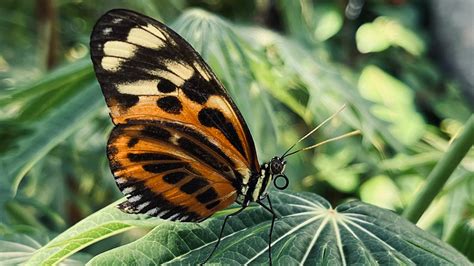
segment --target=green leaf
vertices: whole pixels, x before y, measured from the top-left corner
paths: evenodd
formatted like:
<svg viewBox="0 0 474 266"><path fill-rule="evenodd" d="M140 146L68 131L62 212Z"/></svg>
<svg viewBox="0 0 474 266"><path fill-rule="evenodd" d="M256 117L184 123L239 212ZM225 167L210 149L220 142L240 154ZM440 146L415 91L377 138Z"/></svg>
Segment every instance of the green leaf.
<svg viewBox="0 0 474 266"><path fill-rule="evenodd" d="M45 156L48 152L85 123L89 119L100 111L103 101L98 87L96 82L90 82L86 85L82 83L77 88L78 92L67 100L56 106L56 110L48 116L38 121L31 126L32 133L19 141L17 149L5 153L1 155L0 170L3 174L1 182L10 187L11 194L15 194L19 184L22 179L35 163Z"/></svg>
<svg viewBox="0 0 474 266"><path fill-rule="evenodd" d="M372 23L366 23L359 27L356 33L356 42L358 50L362 53L378 52L382 51L386 49L390 46L390 42L383 33L382 29L381 29Z"/></svg>
<svg viewBox="0 0 474 266"><path fill-rule="evenodd" d="M2 265L18 265L27 261L30 256L42 245L31 237L24 235L16 235L11 239L0 239L0 260L2 263Z"/></svg>
<svg viewBox="0 0 474 266"><path fill-rule="evenodd" d="M10 197L16 194L19 183L32 167L52 149L60 143L99 110L102 102L97 83L92 81L93 73L89 60L84 60L60 68L48 74L37 82L30 85L9 90L0 96L0 111L17 115L9 120L5 120L0 123L0 171L3 175L0 180L0 184ZM4 212L0 208L0 213Z"/></svg>
<svg viewBox="0 0 474 266"><path fill-rule="evenodd" d="M448 242L458 250L467 256L472 261L474 261L474 218L470 218L472 219L467 219L457 224L453 232L449 237Z"/></svg>
<svg viewBox="0 0 474 266"><path fill-rule="evenodd" d="M318 13L317 19L316 26L314 30L314 35L315 39L321 42L326 40L330 38L336 34L342 28L343 22L343 17L341 13L335 6L330 5L326 6L322 5L317 8Z"/></svg>
<svg viewBox="0 0 474 266"><path fill-rule="evenodd" d="M356 31L356 41L358 50L362 53L379 52L384 50L391 46L397 46L401 47L413 55L419 55L423 53L425 49L425 43L418 37L416 33L405 27L397 20L389 17L382 17L375 18L374 22L364 24Z"/></svg>
<svg viewBox="0 0 474 266"><path fill-rule="evenodd" d="M37 82L33 84L5 91L0 96L0 106L4 107L13 104L18 104L41 96L53 91L61 90L65 86L79 82L84 79L92 76L92 68L89 60L82 60L72 64L70 64L60 68L44 76Z"/></svg>
<svg viewBox="0 0 474 266"><path fill-rule="evenodd" d="M163 220L155 219L144 219L142 216L125 214L116 208L118 201L89 216L80 222L70 228L55 238L46 245L37 250L31 258L27 261L27 265L37 265L42 264L51 265L63 260L85 247L90 245L98 241L137 227L146 228L151 228L161 223Z"/></svg>
<svg viewBox="0 0 474 266"><path fill-rule="evenodd" d="M400 189L400 193L399 195L402 205L403 206L407 206L414 198L415 194L417 191L417 189L421 187L424 181L424 177L421 176L416 174L409 174L405 175L397 176L395 182Z"/></svg>
<svg viewBox="0 0 474 266"><path fill-rule="evenodd" d="M383 175L379 175L369 179L361 186L360 190L360 194L362 201L370 203L382 207L394 210L398 207L401 207L400 191L393 181L387 176Z"/></svg>
<svg viewBox="0 0 474 266"><path fill-rule="evenodd" d="M425 126L423 119L415 110L414 99L413 93L408 86L385 72L381 69L373 65L368 65L363 70L359 78L358 87L360 93L362 97L375 103L371 108L371 112L376 116L390 124L388 128L391 133L401 142L407 145L413 144L423 135ZM410 117L410 119L405 118Z"/></svg>
<svg viewBox="0 0 474 266"><path fill-rule="evenodd" d="M357 150L346 149L342 149L332 156L323 153L314 158L312 163L318 168L318 176L322 177L326 181L332 186L340 191L347 192L352 192L359 186L360 182L359 174L361 174L365 169L364 165L349 165L354 159L357 154Z"/></svg>
<svg viewBox="0 0 474 266"><path fill-rule="evenodd" d="M273 260L275 264L290 265L301 263L341 265L354 263L367 264L375 263L418 264L443 264L470 265L468 261L453 248L390 211L357 201L345 203L333 209L327 201L317 195L309 193L294 194L275 192L272 196L273 207L280 218L276 221L272 242ZM228 209L201 223L188 223L168 222L153 218L141 220L141 216L123 214L111 205L87 218L62 234L41 249L27 262L31 265L43 263L52 264L64 259L81 249L99 240L135 227L145 227L156 226L148 234L132 243L107 251L93 258L89 265L168 264L195 264L203 261L213 248L225 214L236 211L238 206ZM252 205L239 215L231 218L226 226L221 244L209 262L225 264L260 264L268 262L267 244L271 215L261 207Z"/></svg>
<svg viewBox="0 0 474 266"><path fill-rule="evenodd" d="M448 198L443 224L443 235L442 239L444 240L452 234L455 227L467 217L473 217L471 224L474 230L474 218L473 213L474 209L473 206L474 200L472 196L472 191L474 191L474 171L466 171L459 167L453 174L449 181L444 187L441 195L446 195ZM468 159L467 155L463 160Z"/></svg>
<svg viewBox="0 0 474 266"><path fill-rule="evenodd" d="M404 150L403 146L393 137L380 120L376 119L369 111L368 102L357 93L355 85L357 83L352 74L347 70L335 68L333 64L315 58L313 54L303 46L271 31L261 28L251 27L253 28L242 28L239 32L241 36L257 47L268 49L269 56L266 60L275 61L268 65L264 76L261 71L265 66L261 67L255 77L264 85L270 94L297 114L301 116L308 125L314 121L316 125L335 112L345 103L350 102L356 111L349 108L339 115L349 127L362 129L364 137L374 145L380 146L377 135L383 136L387 143L396 150ZM302 102L301 96L293 96L289 93L302 84L309 96L307 103Z"/></svg>

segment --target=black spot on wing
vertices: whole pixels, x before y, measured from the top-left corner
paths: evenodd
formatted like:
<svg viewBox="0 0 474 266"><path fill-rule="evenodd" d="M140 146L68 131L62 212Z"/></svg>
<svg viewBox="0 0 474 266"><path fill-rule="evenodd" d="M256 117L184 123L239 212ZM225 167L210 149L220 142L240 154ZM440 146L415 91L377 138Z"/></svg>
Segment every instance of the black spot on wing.
<svg viewBox="0 0 474 266"><path fill-rule="evenodd" d="M178 163L161 163L149 164L143 165L143 169L148 172L155 173L161 173L172 170L179 169L180 169L186 166L187 164L188 163L180 162Z"/></svg>
<svg viewBox="0 0 474 266"><path fill-rule="evenodd" d="M198 118L201 124L207 127L217 128L242 155L245 155L244 149L236 130L232 124L225 117L220 110L213 108L204 108L198 113Z"/></svg>
<svg viewBox="0 0 474 266"><path fill-rule="evenodd" d="M116 92L117 93L107 94L109 95L116 101L117 101L119 105L125 107L125 108L129 108L137 104L139 100L138 96L135 95L123 94Z"/></svg>
<svg viewBox="0 0 474 266"><path fill-rule="evenodd" d="M128 153L128 159L132 162L152 161L172 160L179 160L176 157L164 154L156 153Z"/></svg>
<svg viewBox="0 0 474 266"><path fill-rule="evenodd" d="M168 93L172 92L176 90L176 86L171 82L165 79L161 79L158 83L157 88L159 92L164 93Z"/></svg>
<svg viewBox="0 0 474 266"><path fill-rule="evenodd" d="M200 104L204 104L210 96L214 94L218 94L214 86L213 86L208 82L201 76L196 73L196 70L190 79L185 81L181 88L187 98L191 100Z"/></svg>
<svg viewBox="0 0 474 266"><path fill-rule="evenodd" d="M214 200L217 199L218 195L215 190L215 189L211 187L204 192L196 196L196 198L199 202L204 204Z"/></svg>
<svg viewBox="0 0 474 266"><path fill-rule="evenodd" d="M183 179L187 176L187 173L183 172L174 172L167 174L163 176L163 180L168 183L171 184L175 184L182 180Z"/></svg>
<svg viewBox="0 0 474 266"><path fill-rule="evenodd" d="M207 205L206 206L207 209L211 209L217 206L220 202L220 200L216 200L218 201L215 201Z"/></svg>
<svg viewBox="0 0 474 266"><path fill-rule="evenodd" d="M186 183L180 187L181 191L182 191L188 194L191 194L202 188L203 188L209 184L205 179L201 178L194 178L187 183Z"/></svg>
<svg viewBox="0 0 474 266"><path fill-rule="evenodd" d="M157 104L159 108L168 113L175 114L179 114L182 110L182 105L180 101L177 97L173 96L165 96L167 97L163 97L157 100Z"/></svg>
<svg viewBox="0 0 474 266"><path fill-rule="evenodd" d="M133 148L139 141L139 139L135 137L134 137L132 138L131 138L127 144L127 145L129 148Z"/></svg>
<svg viewBox="0 0 474 266"><path fill-rule="evenodd" d="M146 125L141 132L141 134L145 137L152 138L150 139L155 139L163 141L168 141L171 136L170 132L163 128L159 126L155 125Z"/></svg>

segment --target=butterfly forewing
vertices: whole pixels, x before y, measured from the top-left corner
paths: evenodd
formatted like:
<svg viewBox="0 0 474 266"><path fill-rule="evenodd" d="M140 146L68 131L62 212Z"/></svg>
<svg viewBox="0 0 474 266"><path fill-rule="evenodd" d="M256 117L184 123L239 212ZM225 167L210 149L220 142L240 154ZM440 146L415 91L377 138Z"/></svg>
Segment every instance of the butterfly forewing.
<svg viewBox="0 0 474 266"><path fill-rule="evenodd" d="M252 173L259 173L259 166L250 132L241 115L221 84L204 61L185 40L164 25L148 17L126 10L111 10L98 20L91 37L91 55L96 73L108 106L113 121L116 126L109 140L108 154L113 174L119 187L129 200L121 207L133 213L145 213L173 220L199 221L234 202L242 184L248 183Z"/></svg>

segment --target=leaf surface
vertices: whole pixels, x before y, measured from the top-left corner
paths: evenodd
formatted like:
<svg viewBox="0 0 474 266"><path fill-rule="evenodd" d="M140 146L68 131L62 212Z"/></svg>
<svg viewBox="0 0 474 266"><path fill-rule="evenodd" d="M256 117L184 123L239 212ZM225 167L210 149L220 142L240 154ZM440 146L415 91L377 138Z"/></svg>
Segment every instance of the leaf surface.
<svg viewBox="0 0 474 266"><path fill-rule="evenodd" d="M298 264L313 265L381 264L470 265L469 261L453 248L390 211L357 201L345 203L333 209L327 201L317 195L308 193L291 194L274 192L272 196L273 207L281 218L276 221L272 242L273 263L277 265L294 265ZM209 219L201 224L164 222L159 224L145 236L134 242L98 255L89 262L90 265L169 264L173 265L202 263L211 251L217 239L224 217L222 212L218 217ZM252 205L246 211L230 219L224 231L224 236L220 245L209 262L223 264L257 264L268 263L268 237L271 215L262 208ZM238 209L233 210L225 210L229 213Z"/></svg>
<svg viewBox="0 0 474 266"><path fill-rule="evenodd" d="M70 228L52 240L46 245L42 247L27 261L26 265L53 265L67 258L83 248L88 246L101 240L137 227L144 228L152 228L162 222L162 220L156 219L143 219L143 216L125 214L116 208L118 201L91 215Z"/></svg>

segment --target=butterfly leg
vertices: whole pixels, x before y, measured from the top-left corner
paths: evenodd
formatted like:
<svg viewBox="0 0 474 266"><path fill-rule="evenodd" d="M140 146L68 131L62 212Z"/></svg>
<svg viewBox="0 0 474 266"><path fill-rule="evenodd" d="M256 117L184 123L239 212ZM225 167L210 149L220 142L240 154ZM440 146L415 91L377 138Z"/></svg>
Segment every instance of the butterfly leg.
<svg viewBox="0 0 474 266"><path fill-rule="evenodd" d="M271 250L272 238L272 234L274 226L274 223L277 216L273 209L269 195L267 195L267 199L270 207L267 206L262 203L263 202L258 201L256 202L260 205L266 210L272 214L272 218L270 230L269 235L269 240L268 247L269 253L268 251L269 257L269 264L272 265L272 255Z"/></svg>
<svg viewBox="0 0 474 266"><path fill-rule="evenodd" d="M225 217L223 224L221 228L219 236L217 241L212 251L206 259L201 265L202 265L208 261L210 259L220 243L224 229L228 219L231 217L236 215L243 211L248 205L245 205L235 212L230 214Z"/></svg>

